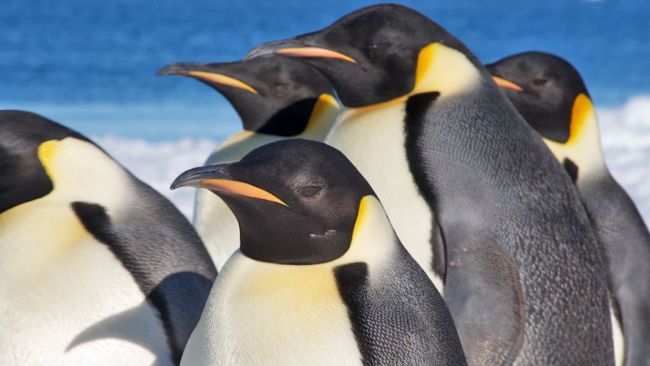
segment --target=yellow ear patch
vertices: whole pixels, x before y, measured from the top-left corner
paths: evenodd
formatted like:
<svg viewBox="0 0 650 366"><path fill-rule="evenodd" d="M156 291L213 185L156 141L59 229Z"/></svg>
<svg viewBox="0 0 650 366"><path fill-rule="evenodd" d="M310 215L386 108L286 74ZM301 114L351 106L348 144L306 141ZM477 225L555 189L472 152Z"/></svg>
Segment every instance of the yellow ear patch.
<svg viewBox="0 0 650 366"><path fill-rule="evenodd" d="M571 145L578 141L588 122L595 119L593 106L591 100L585 94L581 93L576 98L573 105L572 110L570 126L570 135L569 140L564 144Z"/></svg>
<svg viewBox="0 0 650 366"><path fill-rule="evenodd" d="M420 51L417 63L414 88L411 94L430 92L440 92L442 96L451 95L468 89L480 79L478 70L464 54L459 51L436 42L426 46Z"/></svg>
<svg viewBox="0 0 650 366"><path fill-rule="evenodd" d="M201 71L189 71L186 75L194 77L198 79L219 84L233 87L248 91L254 94L258 94L257 90L251 86L235 78L221 74Z"/></svg>
<svg viewBox="0 0 650 366"><path fill-rule="evenodd" d="M60 141L56 140L49 140L44 142L39 145L38 150L38 157L46 172L52 181L52 184L54 184L53 177L53 160L58 150L59 145Z"/></svg>

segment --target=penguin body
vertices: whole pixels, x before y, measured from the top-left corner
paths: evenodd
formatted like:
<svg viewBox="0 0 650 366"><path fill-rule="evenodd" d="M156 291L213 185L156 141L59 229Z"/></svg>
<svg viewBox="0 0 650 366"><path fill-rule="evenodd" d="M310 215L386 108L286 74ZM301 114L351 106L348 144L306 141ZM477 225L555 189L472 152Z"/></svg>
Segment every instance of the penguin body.
<svg viewBox="0 0 650 366"><path fill-rule="evenodd" d="M177 74L193 77L209 85L224 95L240 115L244 130L230 136L217 147L206 160L205 165L238 161L247 153L260 146L291 137L297 137L320 141L324 139L340 109L327 80L317 71L304 63L288 58L275 56L234 63L218 64L174 64L161 69L159 75ZM211 255L218 270L239 246L239 231L236 219L225 203L217 196L205 190L197 190L193 223Z"/></svg>
<svg viewBox="0 0 650 366"><path fill-rule="evenodd" d="M182 365L237 365L242 364L325 365L338 364L355 365L402 364L463 365L465 360L451 317L440 295L398 240L379 201L368 184L349 161L337 150L320 143L303 140L288 140L267 145L253 151L237 163L195 168L181 175L172 186L194 185L207 188L223 197L240 221L242 246L226 263L214 286L199 324L193 333L183 356Z"/></svg>
<svg viewBox="0 0 650 366"><path fill-rule="evenodd" d="M610 284L614 305L614 330L617 364L640 365L650 361L650 349L646 346L650 335L650 243L650 234L631 198L612 176L606 166L601 147L597 118L585 85L577 70L565 60L550 54L539 52L526 52L505 58L487 66L491 73L508 84L502 89L520 113L541 136L559 161L563 164L575 183L604 252L610 275ZM624 346L621 338L621 328L624 336Z"/></svg>
<svg viewBox="0 0 650 366"><path fill-rule="evenodd" d="M0 141L3 181L0 191L1 210L0 215L0 311L4 314L0 321L0 363L4 365L46 364L85 365L89 364L108 365L176 364L201 311L216 273L200 240L189 224L168 201L131 175L93 143L77 133L37 115L19 111L1 111L0 115L3 137Z"/></svg>
<svg viewBox="0 0 650 366"><path fill-rule="evenodd" d="M366 129L364 134L356 136L357 145L334 143L331 138L339 127L348 121L340 117L326 141L338 147L356 164L362 160L379 165L371 155L363 156L373 142L393 138L404 140L402 155L408 163L414 181L439 226L445 252L444 294L470 364L609 364L613 361L606 275L598 256L596 242L575 188L539 138L525 123L495 85L484 68L465 46L439 26L415 11L396 5L379 5L362 9L344 17L325 29L288 40L267 43L249 53L250 59L272 53L299 57L320 70L331 82L345 107L359 110L358 122L381 109L402 129ZM387 205L386 209L391 221L393 208ZM394 166L383 166L382 171L390 172ZM344 117L348 118L355 112L346 110ZM377 137L388 132L401 135ZM390 108L396 108L403 113L388 112Z"/></svg>

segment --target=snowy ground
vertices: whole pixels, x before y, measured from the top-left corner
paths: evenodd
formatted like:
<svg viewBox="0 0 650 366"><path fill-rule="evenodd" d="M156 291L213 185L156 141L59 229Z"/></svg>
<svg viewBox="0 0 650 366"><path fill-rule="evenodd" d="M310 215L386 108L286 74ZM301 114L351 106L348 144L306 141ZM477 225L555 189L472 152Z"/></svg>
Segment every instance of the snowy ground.
<svg viewBox="0 0 650 366"><path fill-rule="evenodd" d="M650 96L632 98L623 107L612 109L599 109L598 112L606 160L613 175L624 187L633 198L647 222L650 218L650 184L645 183L650 179ZM183 139L175 141L153 142L140 139L129 139L112 136L93 136L94 140L136 175L174 202L186 216L191 217L192 213L194 190L189 188L170 191L168 186L184 170L201 165L218 142L206 139Z"/></svg>

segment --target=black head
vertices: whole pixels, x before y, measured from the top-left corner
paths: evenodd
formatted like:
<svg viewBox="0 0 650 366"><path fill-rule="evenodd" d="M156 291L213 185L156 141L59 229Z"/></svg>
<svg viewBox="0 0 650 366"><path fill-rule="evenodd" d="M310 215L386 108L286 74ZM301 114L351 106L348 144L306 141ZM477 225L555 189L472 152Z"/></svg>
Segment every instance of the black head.
<svg viewBox="0 0 650 366"><path fill-rule="evenodd" d="M320 96L324 94L332 96L334 92L326 78L318 71L306 64L284 57L272 56L231 63L194 64L184 63L167 66L159 71L157 75L168 75L173 74L193 77L212 87L226 97L238 113L242 121L245 130L281 136L292 136L303 132L306 128L313 110Z"/></svg>
<svg viewBox="0 0 650 366"><path fill-rule="evenodd" d="M44 196L51 192L54 187L41 162L38 155L39 148L43 142L50 140L59 140L70 136L88 141L86 138L67 128L43 117L29 112L9 110L0 111L0 164L0 213L26 202L34 200Z"/></svg>
<svg viewBox="0 0 650 366"><path fill-rule="evenodd" d="M362 197L374 194L367 182L343 154L330 146L316 142L296 139L277 142L255 149L238 162L234 163L208 166L192 169L179 176L172 185L172 189L182 186L193 186L207 188L220 196L229 206L239 221L242 253L255 260L285 264L313 264L331 261L341 256L348 250Z"/></svg>
<svg viewBox="0 0 650 366"><path fill-rule="evenodd" d="M473 63L479 64L464 45L445 30L423 15L407 7L389 4L384 4L364 8L345 16L326 28L316 32L303 35L287 40L271 42L260 46L250 52L247 58L252 58L271 53L280 54L302 58L322 71L330 80L344 105L351 107L357 107L387 101L405 95L414 89L416 78L416 70L420 53L423 48L432 43L440 43L466 54Z"/></svg>
<svg viewBox="0 0 650 366"><path fill-rule="evenodd" d="M508 57L486 66L512 103L528 123L544 137L554 141L563 143L569 140L573 109L576 98L581 94L589 96L584 83L577 70L569 63L563 59L551 54L540 52L525 52Z"/></svg>

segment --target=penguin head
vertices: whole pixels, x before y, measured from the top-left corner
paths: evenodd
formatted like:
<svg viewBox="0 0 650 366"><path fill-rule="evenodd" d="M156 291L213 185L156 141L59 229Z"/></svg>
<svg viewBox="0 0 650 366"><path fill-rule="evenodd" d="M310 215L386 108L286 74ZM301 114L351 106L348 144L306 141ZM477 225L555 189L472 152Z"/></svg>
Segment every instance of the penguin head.
<svg viewBox="0 0 650 366"><path fill-rule="evenodd" d="M465 83L468 76L463 74L467 65L459 66L457 62L466 63L482 69L477 60L463 44L441 27L423 15L407 7L389 4L382 4L361 9L343 17L324 29L287 40L270 42L259 46L249 53L248 59L270 54L278 54L302 58L325 74L332 83L344 105L351 107L360 107L388 101L418 91L444 93L448 90L427 90L432 88L446 89L445 85L453 88L450 83Z"/></svg>
<svg viewBox="0 0 650 366"><path fill-rule="evenodd" d="M210 86L225 96L239 114L245 130L280 136L293 136L304 132L316 116L313 116L319 104L326 103L338 108L332 88L326 78L318 71L306 64L284 57L272 56L231 63L214 63L208 64L180 63L167 66L158 71L157 75L179 75L192 77Z"/></svg>
<svg viewBox="0 0 650 366"><path fill-rule="evenodd" d="M576 108L576 104L583 104L590 98L584 83L577 70L569 63L563 59L551 54L540 52L526 52L507 57L487 66L488 70L493 76L511 102L528 123L544 137L555 142L564 143L568 141L572 133L572 126L581 108Z"/></svg>
<svg viewBox="0 0 650 366"><path fill-rule="evenodd" d="M121 196L116 194L127 177L125 171L100 148L79 133L41 116L29 112L8 110L0 112L0 176L0 213L27 202L34 201L56 191L55 199L62 204L67 206L74 202L91 202L109 206Z"/></svg>
<svg viewBox="0 0 650 366"><path fill-rule="evenodd" d="M47 173L41 160L46 150L43 146L45 142L60 140L70 137L76 139L87 141L87 139L72 130L32 113L20 111L6 110L0 112L0 169L0 213L19 205L45 196L54 189L53 183Z"/></svg>
<svg viewBox="0 0 650 366"><path fill-rule="evenodd" d="M349 249L360 203L363 197L374 194L368 183L341 152L325 144L306 140L294 139L272 143L253 150L238 162L194 168L180 175L172 185L172 189L183 186L192 186L206 188L218 195L226 202L236 216L240 226L241 252L252 259L279 264L315 264L328 262L340 257Z"/></svg>

